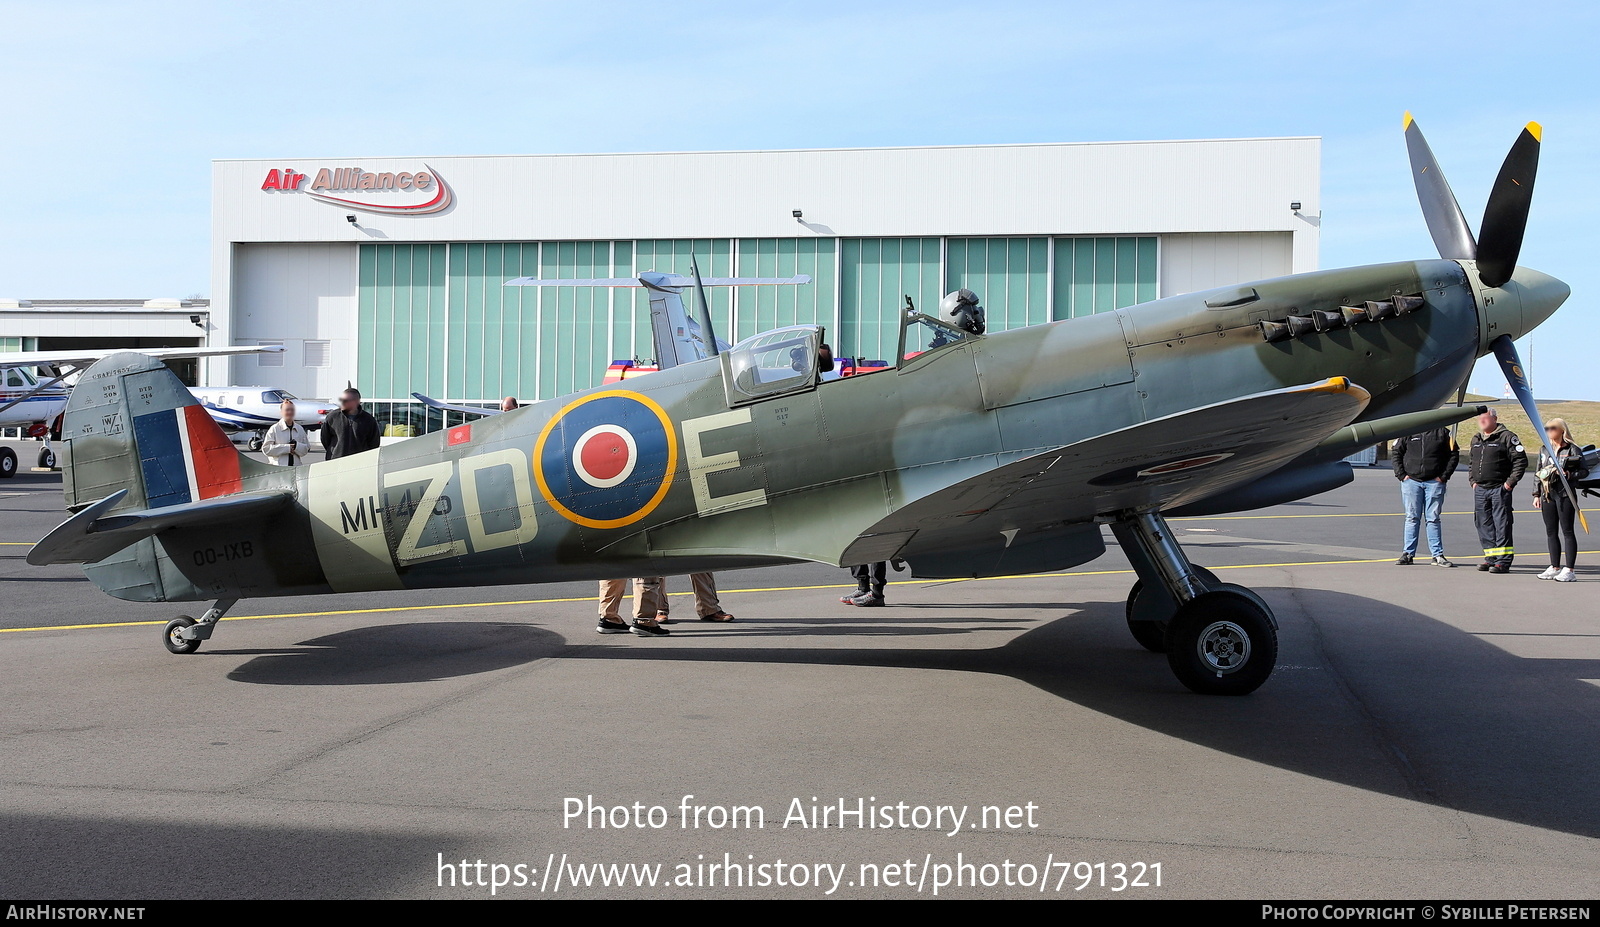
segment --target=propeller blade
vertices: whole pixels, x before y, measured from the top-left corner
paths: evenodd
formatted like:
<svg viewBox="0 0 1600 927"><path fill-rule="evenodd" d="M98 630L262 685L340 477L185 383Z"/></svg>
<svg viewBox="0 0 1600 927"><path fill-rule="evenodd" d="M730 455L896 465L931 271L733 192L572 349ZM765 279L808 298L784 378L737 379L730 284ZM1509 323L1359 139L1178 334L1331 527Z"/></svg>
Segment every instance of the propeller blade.
<svg viewBox="0 0 1600 927"><path fill-rule="evenodd" d="M1409 157L1419 201L1428 228L1441 257L1450 260L1471 260L1477 257L1478 248L1471 231L1455 197L1420 129L1408 111L1404 118L1404 129Z"/></svg>
<svg viewBox="0 0 1600 927"><path fill-rule="evenodd" d="M1514 272L1522 244L1531 204L1541 145L1542 127L1531 121L1520 134L1507 156L1489 196L1480 233L1477 260L1480 277L1486 286L1499 287L1509 280Z"/></svg>
<svg viewBox="0 0 1600 927"><path fill-rule="evenodd" d="M1558 460L1555 449L1550 442L1542 419L1534 401L1531 387L1526 378L1518 353L1510 336L1502 335L1493 342L1492 347L1503 372L1516 397L1536 430L1547 453L1552 461ZM1587 522L1579 504L1578 496L1562 468L1557 466L1556 470L1566 494L1577 512L1586 534L1589 532Z"/></svg>

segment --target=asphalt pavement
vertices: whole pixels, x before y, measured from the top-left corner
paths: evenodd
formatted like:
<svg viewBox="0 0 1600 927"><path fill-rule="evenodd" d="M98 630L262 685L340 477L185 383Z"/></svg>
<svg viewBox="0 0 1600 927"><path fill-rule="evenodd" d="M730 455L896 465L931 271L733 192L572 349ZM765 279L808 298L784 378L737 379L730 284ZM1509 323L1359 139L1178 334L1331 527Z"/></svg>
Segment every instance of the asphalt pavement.
<svg viewBox="0 0 1600 927"><path fill-rule="evenodd" d="M1600 879L1600 544L1585 537L1578 584L1537 582L1544 537L1535 512L1521 512L1518 566L1510 576L1392 564L1401 537L1395 481L1383 470L1360 471L1354 484L1315 499L1243 515L1174 521L1193 559L1262 594L1281 622L1279 668L1264 687L1244 699L1193 696L1127 634L1122 606L1133 577L1118 550L1064 574L958 582L894 579L886 609L850 609L836 600L852 583L842 569L799 565L718 575L732 625L677 621L669 639L595 635L593 587L569 584L241 601L197 655L171 656L160 645L161 623L191 606L128 604L100 594L75 567L29 568L26 547L62 518L58 474L23 471L0 490L0 896L48 898L301 897L952 897L1593 898ZM1447 553L1470 565L1476 544L1463 483L1445 501ZM673 597L677 618L693 617L682 594Z"/></svg>

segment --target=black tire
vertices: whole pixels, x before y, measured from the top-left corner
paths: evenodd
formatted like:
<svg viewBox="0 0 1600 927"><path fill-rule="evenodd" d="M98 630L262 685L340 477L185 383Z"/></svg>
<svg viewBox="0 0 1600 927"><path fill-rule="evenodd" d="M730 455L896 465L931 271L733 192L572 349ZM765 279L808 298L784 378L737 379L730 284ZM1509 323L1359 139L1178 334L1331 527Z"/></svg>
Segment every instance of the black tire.
<svg viewBox="0 0 1600 927"><path fill-rule="evenodd" d="M250 437L247 444L248 450L252 452L259 452L264 444L264 435L258 431Z"/></svg>
<svg viewBox="0 0 1600 927"><path fill-rule="evenodd" d="M53 469L56 465L57 458L52 448L41 448L38 458L38 466L42 468Z"/></svg>
<svg viewBox="0 0 1600 927"><path fill-rule="evenodd" d="M180 616L167 623L163 632L163 641L167 649L174 654L188 654L196 652L202 643L200 640L189 640L176 636L178 632L197 623L194 619L187 616Z"/></svg>
<svg viewBox="0 0 1600 927"><path fill-rule="evenodd" d="M1125 609L1128 628L1135 641L1148 650L1154 653L1166 653L1166 639L1169 621L1133 620L1134 605L1143 587L1142 579L1135 582L1128 596Z"/></svg>
<svg viewBox="0 0 1600 927"><path fill-rule="evenodd" d="M0 447L0 478L10 478L15 476L18 468L18 462L14 451L6 447Z"/></svg>
<svg viewBox="0 0 1600 927"><path fill-rule="evenodd" d="M1251 596L1230 590L1207 592L1179 607L1168 628L1167 655L1172 671L1187 688L1199 694L1242 695L1252 692L1269 678L1275 666L1277 654L1277 638L1271 614Z"/></svg>

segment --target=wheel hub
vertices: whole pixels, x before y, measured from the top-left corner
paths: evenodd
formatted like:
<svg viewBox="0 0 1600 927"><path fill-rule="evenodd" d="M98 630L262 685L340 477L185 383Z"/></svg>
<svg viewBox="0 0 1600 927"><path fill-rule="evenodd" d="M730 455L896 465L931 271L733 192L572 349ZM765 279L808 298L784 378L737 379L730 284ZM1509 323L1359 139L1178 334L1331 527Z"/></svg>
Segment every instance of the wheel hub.
<svg viewBox="0 0 1600 927"><path fill-rule="evenodd" d="M1238 671L1248 662L1251 650L1250 637L1241 626L1231 621L1222 620L1211 623L1199 634L1196 646L1199 657L1209 670L1220 676Z"/></svg>

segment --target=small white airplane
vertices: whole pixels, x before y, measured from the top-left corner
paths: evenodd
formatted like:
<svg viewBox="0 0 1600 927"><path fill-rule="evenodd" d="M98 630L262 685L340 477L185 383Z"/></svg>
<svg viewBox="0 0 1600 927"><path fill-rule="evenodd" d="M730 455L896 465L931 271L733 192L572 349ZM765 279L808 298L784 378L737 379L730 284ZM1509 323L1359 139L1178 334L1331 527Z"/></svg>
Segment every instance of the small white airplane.
<svg viewBox="0 0 1600 927"><path fill-rule="evenodd" d="M71 391L65 380L104 357L117 353L119 348L93 351L40 351L0 352L0 428L23 428L28 437L45 439L36 464L41 467L54 467L57 460L49 441L59 435L59 420ZM230 346L150 349L144 353L159 359L203 357L255 353L282 352L282 346ZM13 477L18 469L17 455L9 448L0 446L0 478ZM43 380L34 372L39 369L48 371Z"/></svg>
<svg viewBox="0 0 1600 927"><path fill-rule="evenodd" d="M319 429L327 413L338 408L335 400L303 399L285 390L259 386L193 387L189 390L227 434L252 432L247 445L252 452L261 449L266 429L279 420L281 403L287 400L296 402L296 422L311 431Z"/></svg>

